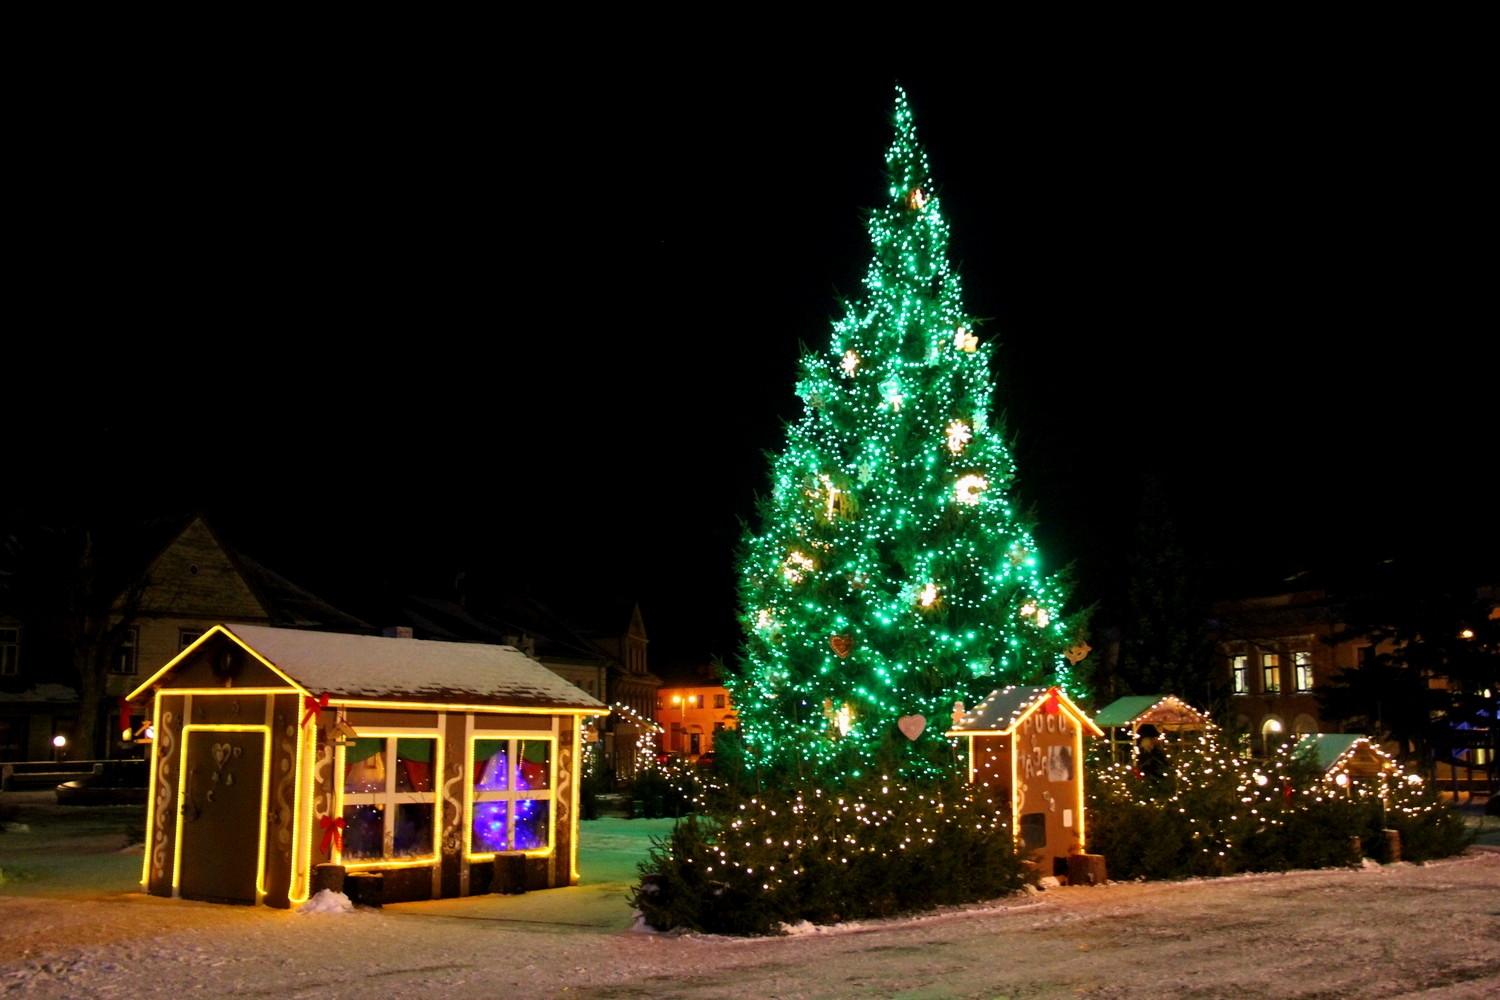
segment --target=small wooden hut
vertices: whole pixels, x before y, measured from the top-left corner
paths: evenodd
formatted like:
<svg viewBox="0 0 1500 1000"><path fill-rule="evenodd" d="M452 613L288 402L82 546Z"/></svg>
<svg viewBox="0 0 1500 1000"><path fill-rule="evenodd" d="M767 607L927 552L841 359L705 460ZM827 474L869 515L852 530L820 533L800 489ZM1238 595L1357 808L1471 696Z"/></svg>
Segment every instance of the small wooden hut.
<svg viewBox="0 0 1500 1000"><path fill-rule="evenodd" d="M1387 780L1400 771L1396 761L1381 750L1366 736L1354 734L1310 734L1302 736L1293 748L1293 756L1314 763L1325 781L1340 787L1346 787L1353 782L1377 782Z"/></svg>
<svg viewBox="0 0 1500 1000"><path fill-rule="evenodd" d="M1122 748L1128 749L1134 744L1142 726L1153 725L1157 733L1203 732L1211 725L1211 720L1203 713L1173 695L1156 694L1152 695L1121 697L1096 713L1092 719L1098 727L1108 733L1111 760L1120 762Z"/></svg>
<svg viewBox="0 0 1500 1000"><path fill-rule="evenodd" d="M346 874L360 885L362 902L402 901L576 884L582 720L607 714L606 706L513 647L217 624L132 692L130 702L150 702L154 730L142 885L152 895L281 907L297 906L321 886L337 888Z"/></svg>
<svg viewBox="0 0 1500 1000"><path fill-rule="evenodd" d="M1083 735L1103 736L1103 732L1057 687L1007 687L993 692L971 710L955 709L954 726L946 733L967 743L968 779L973 784L996 789L1001 799L1009 803L1014 834L1020 847L1048 874L1066 874L1070 859L1085 853L1086 835L1083 771Z"/></svg>

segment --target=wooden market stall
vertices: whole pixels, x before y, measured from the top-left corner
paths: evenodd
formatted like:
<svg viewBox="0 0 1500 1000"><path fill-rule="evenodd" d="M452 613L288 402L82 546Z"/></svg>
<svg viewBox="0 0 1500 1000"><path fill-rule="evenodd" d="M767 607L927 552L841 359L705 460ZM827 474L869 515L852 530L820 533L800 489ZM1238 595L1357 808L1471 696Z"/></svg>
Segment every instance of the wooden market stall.
<svg viewBox="0 0 1500 1000"><path fill-rule="evenodd" d="M1159 733L1203 732L1212 724L1208 716L1173 695L1155 694L1151 695L1122 697L1095 713L1092 721L1109 735L1110 760L1120 762L1122 748L1127 749L1134 744L1143 726L1154 726L1153 736Z"/></svg>
<svg viewBox="0 0 1500 1000"><path fill-rule="evenodd" d="M576 884L579 780L584 719L607 714L606 706L513 647L217 624L132 692L130 702L149 702L154 728L142 885L151 895L283 907L300 904L320 886L337 887L345 874L360 883L365 901L402 901Z"/></svg>
<svg viewBox="0 0 1500 1000"><path fill-rule="evenodd" d="M946 735L966 741L969 782L996 790L1011 809L1011 826L1018 844L1046 874L1065 875L1077 871L1086 855L1086 831L1083 774L1083 735L1103 736L1103 732L1057 687L1009 687L993 691L982 703L966 711L956 706L954 725ZM1093 868L1089 881L1102 881L1102 859Z"/></svg>
<svg viewBox="0 0 1500 1000"><path fill-rule="evenodd" d="M1326 782L1345 788L1352 782L1386 781L1399 773L1399 767L1395 760L1375 745L1369 737L1355 734L1309 734L1301 737L1293 748L1293 756L1313 763Z"/></svg>

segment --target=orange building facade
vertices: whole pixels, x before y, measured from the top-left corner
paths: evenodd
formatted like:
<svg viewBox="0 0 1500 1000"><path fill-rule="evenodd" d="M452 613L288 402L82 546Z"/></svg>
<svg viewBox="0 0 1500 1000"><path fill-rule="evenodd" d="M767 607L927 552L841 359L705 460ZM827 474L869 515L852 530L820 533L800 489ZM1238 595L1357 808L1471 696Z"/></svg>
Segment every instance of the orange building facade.
<svg viewBox="0 0 1500 1000"><path fill-rule="evenodd" d="M701 685L679 686L665 685L658 690L656 721L662 729L660 751L693 760L705 753L712 752L717 733L738 727L737 716L732 706L727 689L720 685Z"/></svg>

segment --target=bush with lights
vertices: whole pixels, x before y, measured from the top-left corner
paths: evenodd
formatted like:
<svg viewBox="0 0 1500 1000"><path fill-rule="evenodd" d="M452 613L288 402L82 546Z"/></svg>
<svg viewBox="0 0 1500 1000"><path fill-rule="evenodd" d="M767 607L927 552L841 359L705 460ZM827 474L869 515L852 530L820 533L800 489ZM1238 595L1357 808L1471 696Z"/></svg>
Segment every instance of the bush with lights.
<svg viewBox="0 0 1500 1000"><path fill-rule="evenodd" d="M1166 762L1156 775L1140 770L1134 757L1120 764L1110 761L1106 744L1094 744L1084 771L1088 809L1089 851L1106 857L1110 876L1117 879L1221 876L1239 869L1238 838L1245 827L1238 799L1241 763L1211 731L1189 739L1166 743Z"/></svg>
<svg viewBox="0 0 1500 1000"><path fill-rule="evenodd" d="M769 789L734 805L726 804L678 822L669 836L656 840L647 860L640 863L641 881L632 891L631 902L651 928L739 935L777 934L802 921L820 924L897 915L1003 897L1022 888L1035 874L1015 853L1005 818L1010 810L952 779L918 785L899 783L883 776L851 780L840 790Z"/></svg>
<svg viewBox="0 0 1500 1000"><path fill-rule="evenodd" d="M1461 853L1473 840L1462 819L1418 776L1405 773L1391 760L1379 777L1357 778L1344 769L1322 770L1294 741L1277 748L1265 760L1243 760L1227 749L1215 729L1167 745L1168 765L1155 781L1140 772L1135 755L1129 762L1111 763L1104 748L1096 748L1086 772L1091 851L1107 856L1111 877L1157 879L1223 875L1245 871L1277 871L1359 864L1363 856L1388 861L1386 829L1399 832L1402 860L1418 862Z"/></svg>

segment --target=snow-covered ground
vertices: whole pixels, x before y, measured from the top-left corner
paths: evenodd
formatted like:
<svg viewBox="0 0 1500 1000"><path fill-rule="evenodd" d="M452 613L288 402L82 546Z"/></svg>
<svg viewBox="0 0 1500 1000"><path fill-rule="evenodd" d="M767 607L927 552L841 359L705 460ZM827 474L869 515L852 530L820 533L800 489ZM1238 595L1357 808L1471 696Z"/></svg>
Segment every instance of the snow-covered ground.
<svg viewBox="0 0 1500 1000"><path fill-rule="evenodd" d="M125 846L134 819L129 807L74 808L40 805L36 795L5 793L0 806L25 800L19 823L0 835L0 995L7 998L304 997L324 999L574 998L728 1000L789 998L1152 998L1256 998L1408 998L1467 1000L1500 997L1500 849L1477 847L1464 857L1432 863L1175 882L1052 888L957 911L831 928L798 927L787 937L754 939L652 933L638 925L625 900L639 859L672 821L604 819L583 823L582 884L567 889L353 909L321 905L302 912L165 900L139 893L140 853Z"/></svg>

